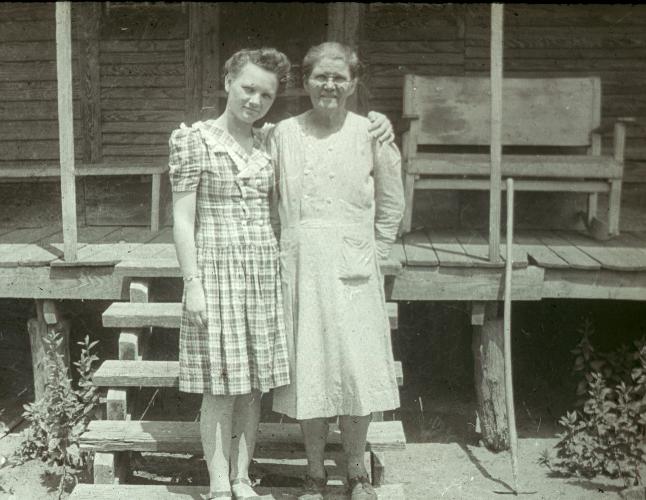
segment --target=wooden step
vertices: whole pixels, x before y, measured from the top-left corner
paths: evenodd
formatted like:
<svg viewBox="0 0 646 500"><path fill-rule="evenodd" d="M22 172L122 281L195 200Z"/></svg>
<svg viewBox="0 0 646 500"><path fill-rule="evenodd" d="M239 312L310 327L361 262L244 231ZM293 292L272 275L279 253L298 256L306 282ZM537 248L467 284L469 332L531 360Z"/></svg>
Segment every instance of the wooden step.
<svg viewBox="0 0 646 500"><path fill-rule="evenodd" d="M179 328L180 324L182 309L181 303L147 303L115 302L102 314L103 322L103 326L107 327L122 328L143 328L148 327ZM391 329L397 329L398 325L398 310L397 303L387 303L387 308Z"/></svg>
<svg viewBox="0 0 646 500"><path fill-rule="evenodd" d="M148 327L179 328L182 309L182 303L146 303L114 302L102 315L104 327L127 328L143 328Z"/></svg>
<svg viewBox="0 0 646 500"><path fill-rule="evenodd" d="M81 448L88 451L105 452L133 451L148 452L186 453L202 454L199 422L153 421L132 421L96 420L90 422L88 428L80 438ZM260 423L256 447L261 451L271 450L292 451L303 451L303 440L299 423ZM371 422L368 432L367 451L378 452L405 449L405 438L402 423L398 421ZM341 448L339 425L330 425L330 433L328 437L329 450Z"/></svg>
<svg viewBox="0 0 646 500"><path fill-rule="evenodd" d="M69 500L182 500L195 500L208 493L208 487L188 486L138 485L78 484L70 496ZM375 489L379 499L388 500L405 500L403 485L399 484L388 484ZM261 494L271 494L278 500L297 500L298 488L281 488L277 487L269 488L258 487L254 489ZM344 486L328 486L329 494L326 494L326 500L348 500Z"/></svg>
<svg viewBox="0 0 646 500"><path fill-rule="evenodd" d="M112 388L123 387L178 387L179 361L139 361L105 360L92 377L93 384L98 387L108 387ZM397 382L399 386L403 386L403 371L401 362L396 360L395 365Z"/></svg>

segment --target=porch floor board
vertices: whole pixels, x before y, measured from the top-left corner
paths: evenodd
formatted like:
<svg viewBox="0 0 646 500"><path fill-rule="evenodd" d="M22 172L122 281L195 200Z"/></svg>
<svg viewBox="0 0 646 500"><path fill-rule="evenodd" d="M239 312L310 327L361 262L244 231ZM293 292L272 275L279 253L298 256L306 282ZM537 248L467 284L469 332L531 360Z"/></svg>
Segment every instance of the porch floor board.
<svg viewBox="0 0 646 500"><path fill-rule="evenodd" d="M70 263L63 260L62 234L60 227L26 228L13 229L0 227L0 297L59 298L90 298L83 295L95 281L100 288L95 287L90 297L111 300L125 299L125 287L118 284L135 277L173 278L181 276L172 241L172 228L165 228L155 234L145 227L101 226L87 226L78 228L78 262ZM619 299L646 300L646 232L624 232L618 237L605 241L596 240L581 232L556 230L518 230L514 237L514 269L518 276L518 286L527 289L518 299L537 300L543 297L596 298L605 297ZM436 230L426 228L406 235L396 243L389 261L381 264L384 274L393 276L394 285L391 289L390 300L493 300L502 290L500 282L504 269L504 236L501 240L501 260L496 263L489 262L486 231L469 229ZM618 284L626 290L612 290L612 283ZM548 284L548 290L540 291L544 284ZM63 286L60 293L55 288Z"/></svg>

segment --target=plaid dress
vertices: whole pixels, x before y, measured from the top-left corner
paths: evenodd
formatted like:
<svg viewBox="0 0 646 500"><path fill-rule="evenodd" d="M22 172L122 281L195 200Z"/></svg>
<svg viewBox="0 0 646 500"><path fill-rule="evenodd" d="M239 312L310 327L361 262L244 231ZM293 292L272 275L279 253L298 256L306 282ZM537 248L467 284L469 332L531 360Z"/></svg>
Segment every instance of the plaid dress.
<svg viewBox="0 0 646 500"><path fill-rule="evenodd" d="M206 329L200 329L189 321L185 311L181 319L179 356L180 366L179 387L183 392L235 395L245 394L254 389L264 392L289 383L289 369L280 280L278 246L270 220L270 196L274 188L274 175L269 156L262 150L260 138L255 133L253 150L250 155L225 131L208 121L173 131L170 140L170 176L173 192L196 191L195 238L198 270L205 292L208 321Z"/></svg>

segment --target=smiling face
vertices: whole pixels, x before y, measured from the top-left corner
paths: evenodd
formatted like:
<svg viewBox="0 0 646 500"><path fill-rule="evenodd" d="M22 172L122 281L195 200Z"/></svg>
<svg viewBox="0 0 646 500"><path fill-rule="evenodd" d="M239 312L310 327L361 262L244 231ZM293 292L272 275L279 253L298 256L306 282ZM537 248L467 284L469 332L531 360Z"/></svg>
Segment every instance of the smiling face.
<svg viewBox="0 0 646 500"><path fill-rule="evenodd" d="M309 77L305 80L304 85L305 90L309 93L313 107L319 111L334 112L345 109L347 98L354 93L356 85L356 79L353 79L348 65L343 59L324 57L315 64Z"/></svg>
<svg viewBox="0 0 646 500"><path fill-rule="evenodd" d="M248 63L235 75L227 75L225 79L225 89L228 93L227 102L227 111L231 113L240 121L251 124L264 117L275 100L279 82L277 76L273 73L252 63Z"/></svg>

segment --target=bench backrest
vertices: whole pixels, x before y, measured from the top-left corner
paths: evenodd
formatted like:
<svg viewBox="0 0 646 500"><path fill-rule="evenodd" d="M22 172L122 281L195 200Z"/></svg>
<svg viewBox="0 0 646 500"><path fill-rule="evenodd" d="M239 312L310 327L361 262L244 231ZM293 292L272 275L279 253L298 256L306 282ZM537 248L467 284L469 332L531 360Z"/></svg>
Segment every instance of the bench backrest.
<svg viewBox="0 0 646 500"><path fill-rule="evenodd" d="M505 78L503 86L503 124L502 141L503 145L532 146L585 146L591 143L590 132L600 125L601 97L601 83L598 77L580 78ZM416 136L418 145L488 145L490 141L490 78L472 77L428 77L416 75L406 75L404 90L404 115L419 115L419 125Z"/></svg>

